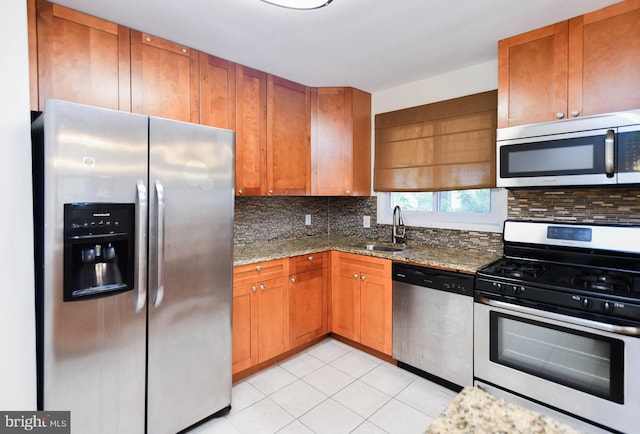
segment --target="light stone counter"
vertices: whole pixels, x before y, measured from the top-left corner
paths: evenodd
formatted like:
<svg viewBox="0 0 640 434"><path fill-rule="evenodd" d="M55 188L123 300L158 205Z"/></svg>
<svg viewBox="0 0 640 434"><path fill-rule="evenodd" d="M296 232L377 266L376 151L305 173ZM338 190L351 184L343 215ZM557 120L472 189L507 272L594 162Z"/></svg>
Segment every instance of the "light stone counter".
<svg viewBox="0 0 640 434"><path fill-rule="evenodd" d="M347 237L308 237L299 239L235 245L234 250L234 266L243 265L265 261L332 250L371 256L406 262L469 273L474 273L478 268L499 258L497 254L471 249L457 249L417 244L411 244L402 252L387 252L367 250L364 246L374 241ZM387 244L374 242L378 244L388 245Z"/></svg>
<svg viewBox="0 0 640 434"><path fill-rule="evenodd" d="M478 388L468 386L463 389L447 408L432 424L426 434L537 434L579 434L577 430L549 417L496 397Z"/></svg>

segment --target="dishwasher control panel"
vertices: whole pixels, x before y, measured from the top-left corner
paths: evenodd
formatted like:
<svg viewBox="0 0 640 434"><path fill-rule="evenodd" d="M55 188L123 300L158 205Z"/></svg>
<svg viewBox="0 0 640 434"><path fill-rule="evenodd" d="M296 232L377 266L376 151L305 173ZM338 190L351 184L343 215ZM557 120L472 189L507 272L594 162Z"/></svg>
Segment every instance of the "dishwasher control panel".
<svg viewBox="0 0 640 434"><path fill-rule="evenodd" d="M392 280L403 282L410 284L449 292L472 296L474 288L474 279L473 275L466 274L457 272L394 262L392 265Z"/></svg>

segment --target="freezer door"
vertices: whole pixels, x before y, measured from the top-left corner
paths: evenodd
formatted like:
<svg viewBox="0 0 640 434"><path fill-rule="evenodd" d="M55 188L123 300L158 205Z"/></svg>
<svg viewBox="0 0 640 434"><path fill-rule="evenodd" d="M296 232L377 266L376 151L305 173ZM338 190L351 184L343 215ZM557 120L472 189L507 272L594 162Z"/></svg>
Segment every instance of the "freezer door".
<svg viewBox="0 0 640 434"><path fill-rule="evenodd" d="M70 410L72 432L98 434L125 433L140 433L144 431L146 310L135 309L139 287L136 279L134 289L111 296L73 301L63 301L63 250L64 204L85 202L136 203L137 183L147 179L147 142L148 118L141 116L60 101L47 100L43 116L34 125L34 174L36 195L37 283L39 408L46 410ZM146 270L135 269L135 277L146 276Z"/></svg>
<svg viewBox="0 0 640 434"><path fill-rule="evenodd" d="M235 134L230 131L151 117L150 122L150 209L148 332L148 420L147 432L157 434L178 432L230 405L231 397L231 307L232 295L234 164Z"/></svg>

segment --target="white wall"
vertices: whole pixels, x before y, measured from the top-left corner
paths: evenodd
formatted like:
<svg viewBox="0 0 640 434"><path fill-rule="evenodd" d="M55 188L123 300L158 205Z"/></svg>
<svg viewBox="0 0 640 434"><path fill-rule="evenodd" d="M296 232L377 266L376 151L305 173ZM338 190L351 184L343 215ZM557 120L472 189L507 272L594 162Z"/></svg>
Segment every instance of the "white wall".
<svg viewBox="0 0 640 434"><path fill-rule="evenodd" d="M450 72L443 75L437 76L378 92L372 94L372 111L374 115L387 112L426 104L497 89L497 73L498 67L497 60Z"/></svg>
<svg viewBox="0 0 640 434"><path fill-rule="evenodd" d="M33 261L33 237L31 191L31 163L27 23L26 4L25 0L2 0L0 4L0 38L3 42L3 65L0 75L0 131L2 154L0 161L0 199L2 206L0 213L0 277L0 342L2 346L0 358L0 410L36 410L35 328Z"/></svg>

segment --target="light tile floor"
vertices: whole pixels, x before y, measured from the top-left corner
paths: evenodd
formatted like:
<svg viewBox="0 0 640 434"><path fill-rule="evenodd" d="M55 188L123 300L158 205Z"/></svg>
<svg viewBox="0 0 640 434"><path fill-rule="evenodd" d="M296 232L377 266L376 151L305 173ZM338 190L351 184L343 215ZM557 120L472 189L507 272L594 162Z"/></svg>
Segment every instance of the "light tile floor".
<svg viewBox="0 0 640 434"><path fill-rule="evenodd" d="M225 417L212 420L192 430L189 434L266 434L273 433L292 434L315 433L319 434L362 433L381 433L400 434L423 433L431 423L455 397L457 393L333 339L328 338L307 350L232 386L232 411Z"/></svg>

